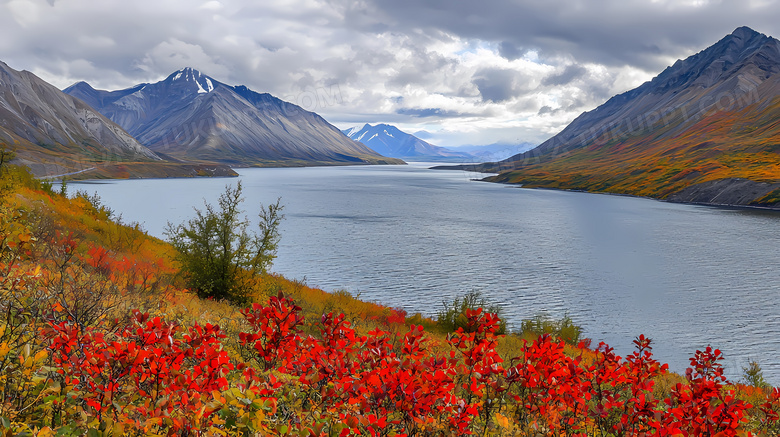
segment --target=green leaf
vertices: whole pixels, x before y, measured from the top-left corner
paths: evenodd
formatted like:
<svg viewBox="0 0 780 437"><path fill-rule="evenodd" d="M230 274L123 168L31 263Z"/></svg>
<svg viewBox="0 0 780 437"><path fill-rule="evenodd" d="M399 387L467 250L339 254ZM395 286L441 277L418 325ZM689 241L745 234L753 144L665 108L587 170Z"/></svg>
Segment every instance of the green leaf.
<svg viewBox="0 0 780 437"><path fill-rule="evenodd" d="M58 437L65 436L80 435L82 434L75 424L71 424L62 427L57 430L56 435Z"/></svg>

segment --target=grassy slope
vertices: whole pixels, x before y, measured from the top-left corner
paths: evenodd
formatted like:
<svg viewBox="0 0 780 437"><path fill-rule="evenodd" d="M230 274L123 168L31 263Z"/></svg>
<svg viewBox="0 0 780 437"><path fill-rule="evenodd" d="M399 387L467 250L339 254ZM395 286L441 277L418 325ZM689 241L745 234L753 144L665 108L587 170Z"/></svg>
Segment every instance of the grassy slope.
<svg viewBox="0 0 780 437"><path fill-rule="evenodd" d="M686 122L679 113L662 128L628 137L624 128L607 132L585 148L576 149L560 156L541 156L541 162L515 163L518 168L488 179L495 182L521 183L527 187L541 187L605 192L664 198L686 187L699 183L729 178L742 178L754 181L774 183L780 181L780 99L776 99L771 106L764 108L754 105L739 111L714 113L695 122L680 134L669 134L679 125Z"/></svg>
<svg viewBox="0 0 780 437"><path fill-rule="evenodd" d="M92 143L63 145L59 144L50 145L34 144L17 137L10 144L0 143L0 150L13 150L17 156L15 162L29 167L37 177L75 173L68 175L68 179L105 179L181 177L208 176L238 176L226 165L207 163L184 163L148 160L138 161L138 156L120 156L108 154L105 149Z"/></svg>
<svg viewBox="0 0 780 437"><path fill-rule="evenodd" d="M14 302L27 302L29 314L52 314L56 318L63 314L59 301L68 306L83 302L99 302L102 306L100 318L94 324L111 329L113 317L126 318L129 311L136 308L184 326L218 324L227 335L223 345L232 358L240 362L238 333L247 330L247 324L237 308L225 302L202 300L183 290L176 276L177 269L171 245L147 235L136 226L123 225L110 220L110 211L84 198L68 199L44 190L3 185L3 200L0 212L0 268L0 289L6 298L10 292ZM345 293L328 293L276 275L268 275L256 279L253 300L263 302L280 292L294 299L308 321L303 330L310 333L317 331L313 323L327 312L343 312L358 332L364 334L377 330L404 333L412 323L426 328L430 352L448 354L450 350L444 332L432 321L418 316L404 317L404 313L377 304L360 301ZM45 351L45 340L34 336L15 346L8 338L9 321L0 321L0 368L7 364L3 359L21 354L21 366L4 367L3 384L16 381L28 388L23 393L51 393L52 388L39 375L51 366ZM22 408L10 403L0 406L0 416L26 420L25 425L18 421L15 429L20 430L42 417L55 417L51 397L37 396ZM498 353L507 360L522 354L523 344L521 336L511 335L499 339ZM658 378L654 392L659 398L668 394L674 384L684 380L680 376L668 373ZM585 363L593 363L597 356L593 351L566 345L566 354L582 357ZM496 416L490 435L515 435L506 430L517 429L515 425L504 425L502 417ZM764 391L741 387L742 396L761 401ZM56 266L64 257L72 260L65 276L60 275ZM47 325L41 321L28 322L32 332ZM47 288L61 290L51 298L39 293ZM74 241L73 250L62 252L63 241ZM22 172L22 183L31 186L38 184ZM72 286L56 288L66 275ZM57 428L42 428L38 435L49 435L47 429ZM23 252L28 254L14 258L11 254ZM125 424L122 432L130 432ZM62 434L71 432L62 427ZM36 366L43 366L35 373Z"/></svg>

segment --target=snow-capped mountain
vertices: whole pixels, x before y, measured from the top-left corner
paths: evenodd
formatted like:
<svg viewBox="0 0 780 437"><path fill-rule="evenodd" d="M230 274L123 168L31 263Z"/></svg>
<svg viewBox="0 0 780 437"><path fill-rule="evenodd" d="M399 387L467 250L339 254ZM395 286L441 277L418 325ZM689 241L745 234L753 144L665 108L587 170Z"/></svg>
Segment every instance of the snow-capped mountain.
<svg viewBox="0 0 780 437"><path fill-rule="evenodd" d="M444 160L453 161L469 161L473 156L468 153L455 151L446 148L433 145L410 134L406 133L391 125L383 124L372 125L366 124L361 127L354 127L343 131L349 138L362 143L383 155L402 159L423 161L428 160L440 161Z"/></svg>
<svg viewBox="0 0 780 437"><path fill-rule="evenodd" d="M535 147L537 144L526 142L514 143L500 142L484 145L460 145L455 148L459 151L470 153L477 158L474 162L495 162L503 160L512 156L529 150Z"/></svg>
<svg viewBox="0 0 780 437"><path fill-rule="evenodd" d="M179 81L191 86L199 94L204 94L214 90L214 85L211 79L207 76L203 75L198 71L188 67L174 73L172 81Z"/></svg>
<svg viewBox="0 0 780 437"><path fill-rule="evenodd" d="M151 84L140 84L124 90L112 91L96 90L83 81L66 88L65 92L81 99L124 128L152 150L176 159L217 162L235 165L397 164L402 161L385 158L363 145L351 140L317 114L281 100L266 93L257 93L244 86L232 86L222 83L190 67L174 72L162 81Z"/></svg>

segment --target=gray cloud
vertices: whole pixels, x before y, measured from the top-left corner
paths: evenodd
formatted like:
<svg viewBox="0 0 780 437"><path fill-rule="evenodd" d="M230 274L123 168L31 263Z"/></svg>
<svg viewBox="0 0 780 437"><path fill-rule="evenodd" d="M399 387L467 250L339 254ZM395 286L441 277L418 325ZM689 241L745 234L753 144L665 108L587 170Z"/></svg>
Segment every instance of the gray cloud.
<svg viewBox="0 0 780 437"><path fill-rule="evenodd" d="M397 114L410 116L418 118L427 118L431 117L440 118L458 118L466 116L473 116L478 114L446 110L439 108L401 108L396 111Z"/></svg>
<svg viewBox="0 0 780 437"><path fill-rule="evenodd" d="M546 77L541 81L542 85L549 86L566 85L587 73L587 70L583 67L579 65L569 65L561 72Z"/></svg>
<svg viewBox="0 0 780 437"><path fill-rule="evenodd" d="M505 41L501 41L498 46L499 54L503 57L509 60L515 60L521 58L525 52L522 48L517 46L511 42Z"/></svg>
<svg viewBox="0 0 780 437"><path fill-rule="evenodd" d="M683 57L691 54L691 50L703 49L741 25L748 25L761 32L779 34L780 26L776 19L777 1L747 2L740 0L682 1L668 0L654 1L634 0L593 0L586 2L520 0L516 1L486 0L480 2L440 0L368 0L361 2L363 13L372 16L372 22L381 22L395 29L437 29L463 37L497 42L502 55L510 59L516 59L520 47L541 52L544 56L571 55L579 62L591 62L609 65L635 65L654 71L664 68L668 57ZM361 26L360 20L349 20L352 25Z"/></svg>
<svg viewBox="0 0 780 437"><path fill-rule="evenodd" d="M517 82L517 72L505 69L485 69L477 72L474 77L473 82L479 90L483 100L498 103L509 100L518 95L520 87Z"/></svg>
<svg viewBox="0 0 780 437"><path fill-rule="evenodd" d="M738 26L747 25L770 35L780 36L780 23L775 19L779 1L715 0L591 0L587 2L519 0L486 0L478 2L461 0L324 0L311 2L223 0L132 0L5 0L0 3L0 58L13 68L30 70L61 88L83 79L100 88L115 89L163 79L174 70L191 65L225 83L240 84L292 100L307 90L339 88L340 100L315 109L330 121L347 124L382 121L408 124L412 131L423 130L455 140L464 132L485 136L487 142L518 139L539 142L566 125L581 111L591 109L611 96L641 84L673 62L708 47Z"/></svg>

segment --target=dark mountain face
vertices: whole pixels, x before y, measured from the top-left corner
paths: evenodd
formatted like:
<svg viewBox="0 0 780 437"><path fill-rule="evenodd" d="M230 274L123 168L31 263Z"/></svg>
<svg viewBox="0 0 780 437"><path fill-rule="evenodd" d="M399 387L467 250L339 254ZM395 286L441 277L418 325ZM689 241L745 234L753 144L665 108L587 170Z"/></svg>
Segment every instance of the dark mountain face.
<svg viewBox="0 0 780 437"><path fill-rule="evenodd" d="M744 194L745 180L763 184L764 189L780 181L780 124L780 41L742 26L708 48L667 68L656 77L635 89L613 97L596 109L582 114L558 134L530 151L516 155L498 164L485 165L479 169L504 172L493 180L539 186L625 193L690 201L714 202L697 198L732 185L737 190L728 197L751 203L763 204L780 196ZM711 188L687 190L700 184ZM673 196L684 189L685 196Z"/></svg>
<svg viewBox="0 0 780 437"><path fill-rule="evenodd" d="M18 72L0 61L0 145L16 150L19 163L27 165L38 175L58 174L83 168L93 163L121 161L160 161L159 157L141 144L121 128L80 100L64 93L27 71Z"/></svg>
<svg viewBox="0 0 780 437"><path fill-rule="evenodd" d="M154 150L178 159L220 162L236 165L372 164L379 163L402 163L397 160L387 159L361 144L352 141L320 116L267 94L257 93L243 86L228 86L190 68L186 68L172 74L162 81L154 84L141 84L125 90L113 91L96 90L84 83L77 83L64 91L81 98L131 133L142 143Z"/></svg>
<svg viewBox="0 0 780 437"><path fill-rule="evenodd" d="M454 151L446 148L433 145L400 130L394 126L385 124L378 124L374 126L367 124L360 128L356 127L342 131L352 139L362 143L381 154L387 156L404 159L424 159L439 160L443 159L460 160L467 160L474 157L468 153Z"/></svg>
<svg viewBox="0 0 780 437"><path fill-rule="evenodd" d="M776 75L780 68L780 41L744 27L740 27L714 45L684 60L679 60L653 79L635 89L613 97L594 110L583 113L561 132L531 151L513 156L506 160L514 162L555 156L579 148L588 147L605 139L604 133L613 133L621 138L635 134L642 135L652 131L668 130L665 135L673 135L685 129L690 121L696 121L707 114L720 109L732 110L755 103L755 99L764 99L768 96L775 96L780 88L780 76Z"/></svg>

